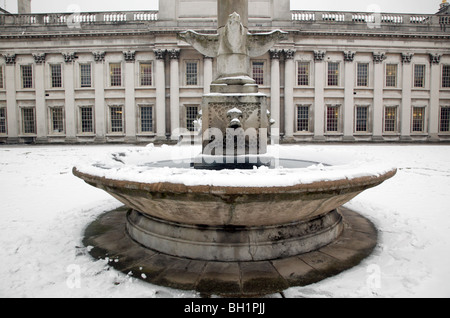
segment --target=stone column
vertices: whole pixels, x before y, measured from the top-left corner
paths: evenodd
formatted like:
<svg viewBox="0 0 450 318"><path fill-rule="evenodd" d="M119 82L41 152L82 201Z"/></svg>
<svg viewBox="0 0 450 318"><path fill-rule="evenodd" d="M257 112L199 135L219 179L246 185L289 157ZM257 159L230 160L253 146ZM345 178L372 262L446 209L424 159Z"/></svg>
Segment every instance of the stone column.
<svg viewBox="0 0 450 318"><path fill-rule="evenodd" d="M123 53L125 61L125 124L125 128L126 136L125 140L128 142L136 142L136 127L137 123L136 119L135 92L135 51L125 51Z"/></svg>
<svg viewBox="0 0 450 318"><path fill-rule="evenodd" d="M179 65L180 49L174 49L167 52L169 56L170 62L170 118L171 140L178 140L180 132L179 130L180 126L180 101L179 94L180 86L179 69Z"/></svg>
<svg viewBox="0 0 450 318"><path fill-rule="evenodd" d="M325 51L314 51L314 96L315 94L314 103L314 139L320 141L325 140L324 136L325 126L325 112L324 103L325 67L325 63L322 63L326 53Z"/></svg>
<svg viewBox="0 0 450 318"><path fill-rule="evenodd" d="M210 93L210 86L212 82L213 76L213 58L205 56L204 57L204 81L203 79L204 85L204 94L206 94Z"/></svg>
<svg viewBox="0 0 450 318"><path fill-rule="evenodd" d="M282 51L274 49L269 51L270 56L271 60L271 91L270 89L271 95L270 99L271 101L271 108L270 110L271 114L271 118L275 121L272 128L279 129L280 127L280 66L279 61Z"/></svg>
<svg viewBox="0 0 450 318"><path fill-rule="evenodd" d="M104 142L106 137L105 112L105 72L104 68L105 54L106 54L103 50L98 52L93 52L95 64L94 67L94 75L93 73L95 92L95 103L93 111L94 112L95 126L96 140L99 142Z"/></svg>
<svg viewBox="0 0 450 318"><path fill-rule="evenodd" d="M400 109L399 107L397 116L400 116L401 122L400 126L401 140L410 140L411 128L411 88L412 70L412 66L411 61L413 54L403 53L402 56L402 104Z"/></svg>
<svg viewBox="0 0 450 318"><path fill-rule="evenodd" d="M6 63L5 68L4 84L6 89L6 96L7 118L8 140L11 142L18 142L18 137L20 129L19 124L19 112L18 108L16 104L16 87L15 68L16 70L15 60L16 54L9 54L5 55L5 59Z"/></svg>
<svg viewBox="0 0 450 318"><path fill-rule="evenodd" d="M294 128L294 120L295 115L294 106L294 100L293 93L294 95L295 72L295 61L294 63L295 50L287 50L284 52L285 58L285 85L284 89L285 117L285 127L284 132L285 134L285 138L293 138Z"/></svg>
<svg viewBox="0 0 450 318"><path fill-rule="evenodd" d="M165 100L165 65L164 61L166 52L163 50L159 49L154 51L156 60L155 63L155 74L156 82L155 80L156 92L156 131L158 139L164 139L166 131Z"/></svg>
<svg viewBox="0 0 450 318"><path fill-rule="evenodd" d="M439 131L439 118L440 116L439 111L440 107L439 103L440 77L441 71L440 66L440 62L441 54L430 54L430 69L431 76L430 85L430 94L429 117L429 125L428 130L431 140L440 140L438 135Z"/></svg>
<svg viewBox="0 0 450 318"><path fill-rule="evenodd" d="M382 130L383 118L383 97L384 75L383 62L386 58L385 53L373 53L374 69L374 87L373 118L373 140L382 140L382 136L383 128Z"/></svg>
<svg viewBox="0 0 450 318"><path fill-rule="evenodd" d="M75 95L74 90L74 62L77 57L75 53L62 53L65 61L64 74L65 100L65 106L66 128L66 141L76 141L76 117L74 99Z"/></svg>
<svg viewBox="0 0 450 318"><path fill-rule="evenodd" d="M344 86L344 125L343 134L344 132L343 140L348 141L354 140L353 134L354 120L354 94L353 94L355 83L355 64L353 63L355 52L348 51L344 53L344 75L345 79Z"/></svg>
<svg viewBox="0 0 450 318"><path fill-rule="evenodd" d="M45 53L41 54L33 54L35 61L35 87L36 109L37 137L37 141L46 141L49 128L47 122L47 110L45 96L45 69L44 71L45 63ZM64 87L66 84L64 81Z"/></svg>

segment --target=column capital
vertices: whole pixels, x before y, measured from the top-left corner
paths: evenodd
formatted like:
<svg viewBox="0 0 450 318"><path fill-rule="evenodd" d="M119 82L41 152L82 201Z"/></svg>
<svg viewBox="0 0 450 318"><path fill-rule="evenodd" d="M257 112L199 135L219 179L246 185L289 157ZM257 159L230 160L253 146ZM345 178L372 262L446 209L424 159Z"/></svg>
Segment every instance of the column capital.
<svg viewBox="0 0 450 318"><path fill-rule="evenodd" d="M5 62L7 65L11 65L15 64L16 56L16 54L12 53L14 54L3 54L5 61Z"/></svg>
<svg viewBox="0 0 450 318"><path fill-rule="evenodd" d="M373 52L373 61L376 63L382 63L386 58L386 54L383 52Z"/></svg>
<svg viewBox="0 0 450 318"><path fill-rule="evenodd" d="M167 50L167 52L169 59L176 59L176 60L180 58L180 54L181 50L179 49L170 49L172 50Z"/></svg>
<svg viewBox="0 0 450 318"><path fill-rule="evenodd" d="M435 53L430 53L429 55L430 59L430 63L433 64L439 64L440 62L441 56L443 55Z"/></svg>
<svg viewBox="0 0 450 318"><path fill-rule="evenodd" d="M319 62L323 61L326 53L326 51L316 50L312 53L314 53L314 61Z"/></svg>
<svg viewBox="0 0 450 318"><path fill-rule="evenodd" d="M105 57L106 53L105 51L96 51L92 53L94 56L95 63L96 62L101 62L105 61Z"/></svg>
<svg viewBox="0 0 450 318"><path fill-rule="evenodd" d="M294 58L296 51L297 50L290 49L286 49L288 50L283 50L284 55L285 59L294 59Z"/></svg>
<svg viewBox="0 0 450 318"><path fill-rule="evenodd" d="M45 63L45 61L46 53L33 53L32 55L34 59L36 64L41 64Z"/></svg>
<svg viewBox="0 0 450 318"><path fill-rule="evenodd" d="M160 60L164 60L166 55L166 50L159 49L155 49L154 51L153 49L156 59Z"/></svg>
<svg viewBox="0 0 450 318"><path fill-rule="evenodd" d="M75 52L71 52L67 53L62 53L64 60L67 63L71 63L75 61L78 57Z"/></svg>
<svg viewBox="0 0 450 318"><path fill-rule="evenodd" d="M402 55L402 63L405 64L410 64L411 61L414 54L412 53L404 53L400 54Z"/></svg>
<svg viewBox="0 0 450 318"><path fill-rule="evenodd" d="M134 62L134 61L136 57L136 51L123 51L123 57L124 57L126 62Z"/></svg>
<svg viewBox="0 0 450 318"><path fill-rule="evenodd" d="M355 52L349 51L345 51L343 52L344 56L344 61L347 62L353 62L355 54Z"/></svg>
<svg viewBox="0 0 450 318"><path fill-rule="evenodd" d="M272 50L269 50L270 59L280 59L282 54L282 50L274 49L270 49Z"/></svg>

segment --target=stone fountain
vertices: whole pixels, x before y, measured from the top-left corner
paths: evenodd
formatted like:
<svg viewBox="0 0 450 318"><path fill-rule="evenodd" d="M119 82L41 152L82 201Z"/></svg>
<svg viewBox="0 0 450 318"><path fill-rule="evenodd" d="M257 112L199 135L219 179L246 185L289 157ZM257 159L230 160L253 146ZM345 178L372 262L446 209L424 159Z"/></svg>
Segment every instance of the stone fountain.
<svg viewBox="0 0 450 318"><path fill-rule="evenodd" d="M196 290L207 295L214 294L240 296L260 295L278 292L288 287L305 285L338 273L357 264L372 251L376 243L376 229L368 220L356 213L341 206L363 191L378 185L395 174L396 170L345 171L340 174L339 167L334 167L334 177L286 183L283 178L308 172L303 168L317 163L289 160L294 169L276 169L275 158L282 166L286 162L267 153L267 140L271 123L265 95L258 92L258 87L249 75L250 57L262 55L286 35L282 31L260 34L250 34L247 29L248 3L244 0L224 1L218 0L218 30L216 35L199 34L193 31L182 32L179 36L203 54L217 58L217 77L211 85L211 93L204 95L202 107L202 152L186 165L172 164L167 160L152 162L148 157L141 162L130 153L112 154L110 162L102 162L74 168L72 172L90 185L104 190L123 203L125 207L105 214L86 229L85 246L92 246L91 253L94 257L109 259L113 267L153 283L181 289ZM259 177L265 174L274 180L272 184L258 184ZM210 181L219 175L225 182ZM160 173L170 168L170 174Z"/></svg>

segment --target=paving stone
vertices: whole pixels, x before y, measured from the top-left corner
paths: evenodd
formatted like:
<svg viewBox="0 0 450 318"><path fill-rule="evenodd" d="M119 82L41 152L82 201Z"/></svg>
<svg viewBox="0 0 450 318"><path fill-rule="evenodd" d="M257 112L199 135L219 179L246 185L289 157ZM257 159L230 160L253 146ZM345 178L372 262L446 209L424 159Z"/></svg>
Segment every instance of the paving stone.
<svg viewBox="0 0 450 318"><path fill-rule="evenodd" d="M197 291L207 294L220 294L224 295L233 294L241 294L241 277L239 264L235 262L208 262L205 267L196 287Z"/></svg>

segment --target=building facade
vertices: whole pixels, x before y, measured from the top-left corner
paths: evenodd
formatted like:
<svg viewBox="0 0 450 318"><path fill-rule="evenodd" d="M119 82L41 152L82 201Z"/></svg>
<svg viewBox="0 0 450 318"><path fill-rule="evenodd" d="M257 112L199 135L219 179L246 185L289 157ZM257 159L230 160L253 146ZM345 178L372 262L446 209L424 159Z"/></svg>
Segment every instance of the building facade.
<svg viewBox="0 0 450 318"><path fill-rule="evenodd" d="M195 120L200 112L203 93L209 93L209 85L215 76L216 60L203 56L187 44L177 39L177 33L190 29L203 33L215 33L217 26L216 0L165 0L160 2L159 11L38 14L30 13L27 3L19 14L0 13L0 143L34 142L39 143L84 143L127 142L131 143L176 140L182 135L196 134ZM288 39L276 45L270 52L251 61L252 73L261 91L269 96L271 116L275 121L274 132L279 133L284 141L450 141L450 12L448 3L444 0L436 14L400 14L349 12L291 11L288 0L249 0L249 32L265 32L278 29L288 32Z"/></svg>

